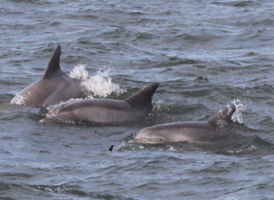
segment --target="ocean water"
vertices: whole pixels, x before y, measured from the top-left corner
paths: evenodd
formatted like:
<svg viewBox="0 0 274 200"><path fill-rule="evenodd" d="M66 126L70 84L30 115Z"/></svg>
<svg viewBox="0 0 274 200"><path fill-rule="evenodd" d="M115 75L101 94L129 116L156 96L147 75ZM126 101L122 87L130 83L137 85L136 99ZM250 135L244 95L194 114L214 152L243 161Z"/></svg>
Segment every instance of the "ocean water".
<svg viewBox="0 0 274 200"><path fill-rule="evenodd" d="M0 199L134 199L138 200L171 199L274 199L274 175L273 171L274 159L274 128L273 124L274 66L274 5L272 1L262 0L219 0L167 1L166 0L136 1L112 0L108 1L26 0L0 0L0 141ZM11 99L24 88L42 76L52 53L58 44L62 46L61 65L62 70L72 77L78 79L84 88L90 92L89 98L106 98L125 99L150 82L159 82L160 86L153 97L154 110L144 122L123 126L85 126L55 123L39 123L38 108L10 104ZM238 110L233 117L233 135L220 141L204 144L130 145L126 143L142 128L157 124L182 121L205 121L220 110L231 103L235 103ZM115 146L113 152L107 151L111 144Z"/></svg>

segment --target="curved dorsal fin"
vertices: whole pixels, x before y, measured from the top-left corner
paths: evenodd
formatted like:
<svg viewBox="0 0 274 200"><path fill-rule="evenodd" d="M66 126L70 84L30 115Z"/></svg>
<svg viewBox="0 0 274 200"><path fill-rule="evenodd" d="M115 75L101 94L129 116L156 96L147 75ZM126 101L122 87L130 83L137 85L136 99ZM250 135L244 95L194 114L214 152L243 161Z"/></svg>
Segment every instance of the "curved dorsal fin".
<svg viewBox="0 0 274 200"><path fill-rule="evenodd" d="M52 55L46 70L45 71L44 76L43 74L43 78L48 78L61 71L60 64L61 47L59 44L56 49L54 51Z"/></svg>
<svg viewBox="0 0 274 200"><path fill-rule="evenodd" d="M135 107L147 107L148 109L152 109L151 100L152 102L152 97L156 90L159 86L159 83L151 83L146 86L133 95L126 99L127 102L131 105Z"/></svg>
<svg viewBox="0 0 274 200"><path fill-rule="evenodd" d="M232 106L227 106L227 107L221 110L211 118L208 120L208 124L209 123L214 126L221 127L227 126L231 121L231 117L233 113L234 113L236 109L235 105L230 105Z"/></svg>

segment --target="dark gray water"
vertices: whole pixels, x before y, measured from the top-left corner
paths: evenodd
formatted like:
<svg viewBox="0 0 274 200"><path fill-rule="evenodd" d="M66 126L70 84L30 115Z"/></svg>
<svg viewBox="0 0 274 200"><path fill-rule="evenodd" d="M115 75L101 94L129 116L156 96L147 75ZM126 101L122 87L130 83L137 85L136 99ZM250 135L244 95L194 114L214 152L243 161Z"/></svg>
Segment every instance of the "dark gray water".
<svg viewBox="0 0 274 200"><path fill-rule="evenodd" d="M2 0L0 6L0 131L0 199L175 199L273 199L274 173L274 128L273 124L274 66L274 5L272 1L261 0L239 1L224 0L220 1L205 0L183 1L125 1L121 0L103 1ZM47 123L39 123L38 109L8 104L16 93L42 76L54 48L59 44L62 46L61 67L68 74L77 64L84 64L90 75L95 77L101 67L103 71L109 70L107 77L112 79L111 85L116 84L126 92L120 93L111 93L108 97L120 99L126 98L151 81L162 83L154 96L154 112L145 122L133 125L108 127L100 126L78 126L69 124ZM129 145L124 142L133 138L134 134L143 127L163 123L181 121L201 121L206 120L233 100L244 110L236 115L244 122L233 124L235 134L230 137L212 144L194 145L190 144L148 145ZM115 152L107 152L108 146L115 144ZM209 80L196 80L199 75Z"/></svg>

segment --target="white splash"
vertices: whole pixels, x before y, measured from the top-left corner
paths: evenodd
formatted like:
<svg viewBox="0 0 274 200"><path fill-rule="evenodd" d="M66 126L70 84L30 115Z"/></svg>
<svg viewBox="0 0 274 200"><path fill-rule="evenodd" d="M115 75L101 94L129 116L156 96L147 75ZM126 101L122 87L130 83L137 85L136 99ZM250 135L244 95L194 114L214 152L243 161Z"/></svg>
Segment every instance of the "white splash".
<svg viewBox="0 0 274 200"><path fill-rule="evenodd" d="M26 99L23 95L19 94L16 94L14 98L9 102L12 104L19 105L22 106L20 105L25 105L25 99Z"/></svg>
<svg viewBox="0 0 274 200"><path fill-rule="evenodd" d="M159 101L155 102L153 109L153 111L160 111L162 107L163 103L163 101L161 100L157 100Z"/></svg>
<svg viewBox="0 0 274 200"><path fill-rule="evenodd" d="M81 64L76 66L75 66L73 70L71 71L69 76L75 80L78 84L81 89L82 90L86 93L91 93L96 96L102 97L106 97L111 94L119 95L120 94L125 92L125 90L120 88L121 87L117 84L113 83L111 77L109 77L109 74L110 70L104 70L102 69L98 70L96 75L92 76L89 75L86 69L85 70L86 66Z"/></svg>
<svg viewBox="0 0 274 200"><path fill-rule="evenodd" d="M172 152L177 151L172 145L168 145L166 146L170 148L168 150L170 151L174 151Z"/></svg>
<svg viewBox="0 0 274 200"><path fill-rule="evenodd" d="M252 145L249 145L240 149L236 150L228 150L227 152L231 154L239 154L248 152L252 152L258 150L259 148L251 144Z"/></svg>
<svg viewBox="0 0 274 200"><path fill-rule="evenodd" d="M86 66L87 65L78 64L80 65L76 65L72 71L70 71L70 75L69 76L74 79L81 80L87 80L89 77L89 75L87 71L85 70Z"/></svg>
<svg viewBox="0 0 274 200"><path fill-rule="evenodd" d="M233 103L235 105L236 109L236 110L233 114L231 118L232 121L234 122L243 123L242 114L242 112L246 110L246 106L244 105L240 99L234 99L230 102Z"/></svg>

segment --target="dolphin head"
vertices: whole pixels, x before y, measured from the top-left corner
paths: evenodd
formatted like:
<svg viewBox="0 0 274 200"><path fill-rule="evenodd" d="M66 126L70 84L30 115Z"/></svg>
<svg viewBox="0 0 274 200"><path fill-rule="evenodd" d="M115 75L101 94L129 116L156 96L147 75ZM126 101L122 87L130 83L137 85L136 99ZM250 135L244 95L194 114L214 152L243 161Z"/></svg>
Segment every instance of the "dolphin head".
<svg viewBox="0 0 274 200"><path fill-rule="evenodd" d="M166 138L160 135L154 134L145 133L148 135L141 134L143 133L141 132L140 131L134 139L128 141L128 143L133 143L150 144L159 144L164 143L168 140Z"/></svg>

